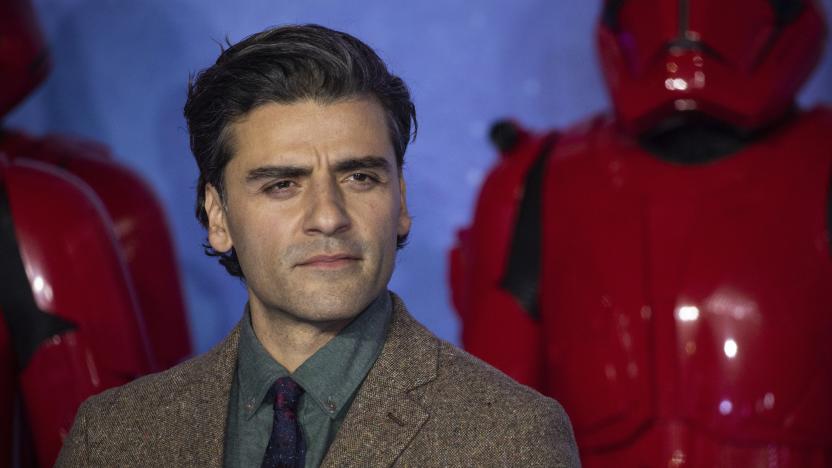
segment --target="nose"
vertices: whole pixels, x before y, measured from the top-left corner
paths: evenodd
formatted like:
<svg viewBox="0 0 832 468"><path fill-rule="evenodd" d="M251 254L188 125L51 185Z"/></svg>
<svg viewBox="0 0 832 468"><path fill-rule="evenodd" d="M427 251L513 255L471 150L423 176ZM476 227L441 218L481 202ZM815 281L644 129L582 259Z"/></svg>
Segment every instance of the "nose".
<svg viewBox="0 0 832 468"><path fill-rule="evenodd" d="M310 235L316 235L333 236L348 230L352 224L346 208L345 197L334 179L312 181L310 188L305 194L307 198L304 202L306 206L306 211L304 221L304 232Z"/></svg>

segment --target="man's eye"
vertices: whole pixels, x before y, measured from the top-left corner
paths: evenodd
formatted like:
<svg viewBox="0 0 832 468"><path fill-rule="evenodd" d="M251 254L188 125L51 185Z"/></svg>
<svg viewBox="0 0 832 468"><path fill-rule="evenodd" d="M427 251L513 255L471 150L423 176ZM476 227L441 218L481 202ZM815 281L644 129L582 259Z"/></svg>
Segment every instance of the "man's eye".
<svg viewBox="0 0 832 468"><path fill-rule="evenodd" d="M348 176L347 180L353 182L363 185L371 185L379 181L377 178L369 174L363 173L353 173Z"/></svg>
<svg viewBox="0 0 832 468"><path fill-rule="evenodd" d="M294 183L290 180L283 180L276 182L265 187L263 191L270 192L286 190L292 187Z"/></svg>

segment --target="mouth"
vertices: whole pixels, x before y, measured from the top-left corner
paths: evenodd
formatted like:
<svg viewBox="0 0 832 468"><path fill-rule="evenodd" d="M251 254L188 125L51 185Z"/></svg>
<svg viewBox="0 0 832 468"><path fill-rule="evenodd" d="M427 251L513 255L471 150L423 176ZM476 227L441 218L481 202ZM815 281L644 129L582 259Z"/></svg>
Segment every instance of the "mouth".
<svg viewBox="0 0 832 468"><path fill-rule="evenodd" d="M295 265L297 267L305 267L321 269L338 269L352 265L362 259L358 256L347 254L335 254L333 255L317 255L303 260Z"/></svg>

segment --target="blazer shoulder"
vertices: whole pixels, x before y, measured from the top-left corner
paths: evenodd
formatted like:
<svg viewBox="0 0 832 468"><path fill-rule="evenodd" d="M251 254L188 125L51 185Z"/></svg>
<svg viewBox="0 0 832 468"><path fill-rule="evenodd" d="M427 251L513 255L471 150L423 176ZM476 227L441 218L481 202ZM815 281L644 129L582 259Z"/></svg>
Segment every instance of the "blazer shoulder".
<svg viewBox="0 0 832 468"><path fill-rule="evenodd" d="M564 409L557 401L515 381L494 367L449 343L439 340L439 358L437 378L433 386L432 398L441 402L442 411L435 412L437 416L448 413L448 424L476 428L477 437L481 437L481 428L485 428L499 440L514 447L513 459L529 461L532 465L559 466L579 466L578 450L570 420ZM499 433L493 428L504 428Z"/></svg>
<svg viewBox="0 0 832 468"><path fill-rule="evenodd" d="M394 313L388 344L393 350L388 353L396 353L393 365L406 368L399 373L406 374L409 385L424 386L418 393L430 396L435 406L440 403L463 408L467 406L484 409L483 414L506 413L506 417L522 415L517 409L532 413L545 420L562 422L565 426L569 426L568 417L559 403L526 386L520 384L490 365L448 342L437 337L411 316L398 296L393 295ZM389 381L398 374L385 372L385 382Z"/></svg>
<svg viewBox="0 0 832 468"><path fill-rule="evenodd" d="M122 410L124 405L152 408L161 402L182 394L183 390L202 378L216 357L212 351L191 358L169 369L140 377L126 384L106 390L87 399L82 406L84 410L97 412L96 410L108 413L117 407Z"/></svg>
<svg viewBox="0 0 832 468"><path fill-rule="evenodd" d="M469 395L474 395L485 398L496 397L515 405L542 405L560 409L559 403L529 387L521 384L487 363L452 344L438 338L439 342L439 379L449 379L448 383L443 381L443 386L455 383L449 387Z"/></svg>
<svg viewBox="0 0 832 468"><path fill-rule="evenodd" d="M221 430L224 426L228 397L236 363L238 329L235 329L225 340L209 352L195 357L165 371L145 376L119 387L107 390L86 400L78 410L72 429L66 439L58 461L58 466L73 466L96 465L96 460L105 465L130 465L135 457L158 460L179 452L170 448L182 446L181 435L197 431ZM200 430L199 423L206 427Z"/></svg>

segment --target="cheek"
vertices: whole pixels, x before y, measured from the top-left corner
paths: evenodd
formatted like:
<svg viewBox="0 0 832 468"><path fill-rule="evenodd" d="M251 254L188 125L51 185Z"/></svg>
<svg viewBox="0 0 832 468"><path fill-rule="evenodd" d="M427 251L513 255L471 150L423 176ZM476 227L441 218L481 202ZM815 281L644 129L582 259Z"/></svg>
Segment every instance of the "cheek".
<svg viewBox="0 0 832 468"><path fill-rule="evenodd" d="M361 215L373 224L377 229L386 231L390 229L390 225L395 231L395 225L398 219L400 210L400 203L398 199L389 195L385 195L385 197L381 198L375 202L366 204L362 209Z"/></svg>
<svg viewBox="0 0 832 468"><path fill-rule="evenodd" d="M286 243L287 236L285 223L281 223L278 216L273 213L264 213L253 210L241 210L236 213L237 216L230 216L230 229L238 255L248 263L253 264L261 263L267 260L271 262L279 252L282 245Z"/></svg>

